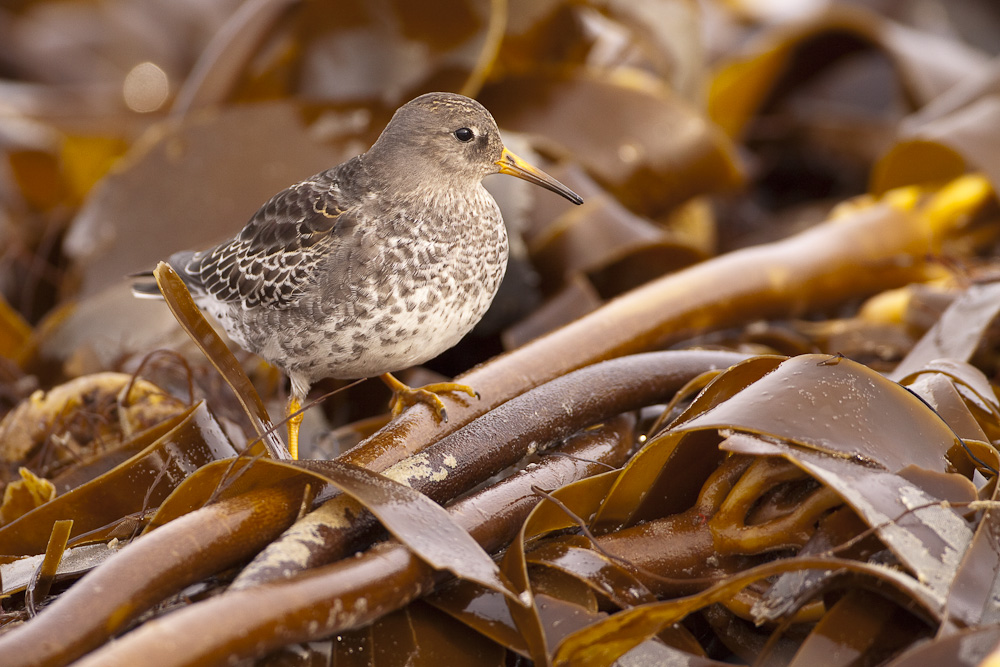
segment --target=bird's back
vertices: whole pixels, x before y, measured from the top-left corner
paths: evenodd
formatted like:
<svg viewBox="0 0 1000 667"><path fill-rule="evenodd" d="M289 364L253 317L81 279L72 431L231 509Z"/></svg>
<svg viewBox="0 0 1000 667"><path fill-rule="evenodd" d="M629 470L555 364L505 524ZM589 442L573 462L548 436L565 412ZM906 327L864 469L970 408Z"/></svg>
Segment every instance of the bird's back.
<svg viewBox="0 0 1000 667"><path fill-rule="evenodd" d="M206 251L175 253L169 261L199 301L210 300L247 309L259 308L282 309L293 306L323 257L324 247L336 242L336 235L358 208L367 190L365 174L360 158L356 157L334 168L315 175L276 194L258 210L237 236Z"/></svg>

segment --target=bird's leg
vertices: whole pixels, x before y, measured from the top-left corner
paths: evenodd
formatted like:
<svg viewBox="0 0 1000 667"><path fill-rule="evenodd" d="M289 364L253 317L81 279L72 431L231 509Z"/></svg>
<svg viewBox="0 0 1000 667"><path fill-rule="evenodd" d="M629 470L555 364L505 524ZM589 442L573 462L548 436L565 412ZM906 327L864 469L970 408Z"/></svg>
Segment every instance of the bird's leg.
<svg viewBox="0 0 1000 667"><path fill-rule="evenodd" d="M299 428L303 418L303 413L299 412L302 406L299 400L294 395L290 396L286 406L286 421L288 433L288 449L291 457L294 461L298 459L298 440Z"/></svg>
<svg viewBox="0 0 1000 667"><path fill-rule="evenodd" d="M451 382L434 383L418 388L413 388L401 382L389 373L384 373L380 377L393 393L390 406L393 417L399 416L406 407L421 402L427 404L438 416L444 422L448 421L446 409L438 394L446 392L463 392L474 398L479 398L479 393L467 385Z"/></svg>

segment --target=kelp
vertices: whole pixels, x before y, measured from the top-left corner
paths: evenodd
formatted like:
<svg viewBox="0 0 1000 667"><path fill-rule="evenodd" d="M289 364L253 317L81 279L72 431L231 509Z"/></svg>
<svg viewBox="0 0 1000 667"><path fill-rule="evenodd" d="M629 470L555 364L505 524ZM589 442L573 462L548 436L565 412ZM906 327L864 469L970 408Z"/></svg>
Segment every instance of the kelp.
<svg viewBox="0 0 1000 667"><path fill-rule="evenodd" d="M5 555L29 555L43 552L53 522L66 516L74 518L73 537L100 531L96 538L100 539L116 529L122 521L154 509L192 472L207 463L236 454L203 403L198 404L176 418L162 422L137 437L138 443L149 443L129 459L105 473L60 495L0 528L0 544Z"/></svg>
<svg viewBox="0 0 1000 667"><path fill-rule="evenodd" d="M431 3L209 2L196 14L185 4L26 0L11 7L5 27L0 161L0 453L4 496L0 520L0 665L409 664L503 665L720 664L991 664L998 652L998 395L996 250L998 239L995 48L963 30L973 3L929 3L945 26L931 30L915 10L828 3L606 2L441 0ZM410 372L411 385L449 375L477 389L479 399L447 396L447 424L418 404L389 421L378 383L321 382L306 409L302 461L287 461L275 415L287 394L277 371L226 343L197 309L164 258L230 236L273 192L365 149L399 103L434 88L474 94L493 111L506 140L584 196L582 208L511 183L486 179L508 222L513 257L502 294L484 325L446 355ZM124 275L153 270L167 304L132 299ZM133 105L137 81L162 97L154 108Z"/></svg>
<svg viewBox="0 0 1000 667"><path fill-rule="evenodd" d="M404 459L383 471L383 476L413 488L439 502L446 502L514 465L546 443L556 442L586 427L668 395L693 377L739 360L739 356L729 353L688 351L655 353L608 361L566 375L515 398L410 457ZM352 499L338 496L305 517L250 564L233 584L236 589L322 564L347 555L361 532L375 527L375 521ZM593 386L605 387L606 392L594 393Z"/></svg>
<svg viewBox="0 0 1000 667"><path fill-rule="evenodd" d="M220 480L232 467L232 462L218 462L215 466L205 466L195 475L212 478L210 485L196 484L197 476L160 508L151 523L165 522L168 515L174 515L167 525L121 551L121 557L108 560L59 598L58 604L20 631L0 636L0 641L11 648L4 649L11 664L66 664L101 644L109 633L117 632L152 606L189 585L239 562L268 542L294 518L309 489L308 481L299 477L290 479L258 466L251 474L256 477L269 472L269 484L254 490L246 475L238 481L248 489L236 496L192 511L191 503L210 499L204 492L215 493Z"/></svg>
<svg viewBox="0 0 1000 667"><path fill-rule="evenodd" d="M389 541L372 548L362 557L311 570L305 578L244 589L167 618L157 625L88 658L95 664L127 664L191 634L191 629L210 623L217 628L206 642L187 642L183 652L170 651L173 664L191 664L222 659L226 655L259 655L263 647L275 648L289 642L316 639L369 623L433 586L436 569L411 550L415 543L407 539L408 549ZM532 470L510 479L503 489L489 489L460 503L448 512L460 527L487 546L496 546L495 528L481 528L481 514L503 514L509 530L530 507L531 485L552 480L552 475L573 476L587 473L586 468L600 466L608 457L620 459L629 442L619 425L580 438L565 449L569 455L596 459L589 466L573 463L565 470L568 460L558 456ZM407 527L407 517L402 517L400 538L409 535L435 550L439 558L455 558L455 541L435 542L444 535L426 530L425 518ZM371 586L376 582L387 582L380 597L373 596ZM423 503L402 503L400 509L412 510ZM379 514L375 502L365 503ZM457 565L465 571L471 564L463 563ZM346 483L342 473L332 476ZM398 503L391 502L384 507L388 510Z"/></svg>
<svg viewBox="0 0 1000 667"><path fill-rule="evenodd" d="M258 446L251 446L247 453L258 454L265 450L272 459L283 460L288 457L287 449L277 440L273 425L265 407L236 359L216 332L198 312L193 300L174 270L168 264L160 263L154 271L157 284L169 308L198 347L213 364L233 391L240 404L249 417L256 433Z"/></svg>

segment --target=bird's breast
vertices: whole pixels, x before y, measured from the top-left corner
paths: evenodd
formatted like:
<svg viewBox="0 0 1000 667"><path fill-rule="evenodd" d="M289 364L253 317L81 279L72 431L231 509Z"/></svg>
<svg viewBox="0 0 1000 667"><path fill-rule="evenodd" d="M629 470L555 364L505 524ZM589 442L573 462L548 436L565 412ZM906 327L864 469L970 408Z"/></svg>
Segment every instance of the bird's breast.
<svg viewBox="0 0 1000 667"><path fill-rule="evenodd" d="M478 207L451 206L449 218L434 218L414 212L401 212L396 223L359 229L349 251L332 260L331 279L317 302L309 306L324 323L322 336L308 335L314 358L321 357L309 374L315 377L355 378L399 370L427 361L455 345L481 319L489 307L505 274L508 253L507 234L495 203L491 198ZM456 218L456 213L472 217Z"/></svg>

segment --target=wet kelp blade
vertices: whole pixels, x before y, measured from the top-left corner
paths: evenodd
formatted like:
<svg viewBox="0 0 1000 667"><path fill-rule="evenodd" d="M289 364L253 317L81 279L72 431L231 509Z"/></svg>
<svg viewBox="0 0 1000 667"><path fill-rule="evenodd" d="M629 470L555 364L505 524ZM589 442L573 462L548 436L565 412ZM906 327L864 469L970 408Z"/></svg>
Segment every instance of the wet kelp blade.
<svg viewBox="0 0 1000 667"><path fill-rule="evenodd" d="M577 579L597 596L605 597L620 608L624 608L654 601L656 597L623 564L612 559L609 554L595 550L587 538L577 535L571 535L548 540L526 554L528 564L536 567L536 572L543 572L547 569Z"/></svg>
<svg viewBox="0 0 1000 667"><path fill-rule="evenodd" d="M575 296L609 298L670 272L689 266L710 256L695 234L685 237L639 216L602 192L598 186L573 169L568 174L595 191L594 199L588 199L588 206L578 210L570 210L550 220L545 217L528 242L530 257L541 275L543 288L551 292L566 284L584 288L587 292ZM688 216L701 221L698 208Z"/></svg>
<svg viewBox="0 0 1000 667"><path fill-rule="evenodd" d="M941 359L968 361L979 345L990 324L1000 312L1000 282L969 286L953 303L889 375L892 380L901 381L908 376L925 368L929 363Z"/></svg>
<svg viewBox="0 0 1000 667"><path fill-rule="evenodd" d="M324 469L324 476L336 486L359 501L377 517L386 529L434 569L451 571L455 576L474 582L501 593L519 605L523 603L492 560L463 528L457 525L443 508L422 494L376 473L352 466L330 462Z"/></svg>
<svg viewBox="0 0 1000 667"><path fill-rule="evenodd" d="M922 611L933 617L933 611L937 606L930 592L910 576L884 567L847 559L795 557L764 564L736 574L702 592L688 597L652 603L621 611L571 634L556 647L552 663L558 667L603 667L672 624L680 621L689 614L713 604L728 601L741 590L755 581L784 573L815 569L820 570L837 570L866 578L869 585L885 586L897 591Z"/></svg>
<svg viewBox="0 0 1000 667"><path fill-rule="evenodd" d="M823 455L808 450L748 437L734 438L727 439L725 445L727 449L757 456L781 455L787 458L835 491L879 536L895 555L936 597L935 616L943 617L945 597L960 563L972 540L972 533L964 519L951 508L947 498L937 497L899 475L851 461Z"/></svg>
<svg viewBox="0 0 1000 667"><path fill-rule="evenodd" d="M993 624L965 629L956 633L938 637L930 641L923 642L905 652L891 663L892 667L936 667L940 665L948 665L952 667L994 667L1000 663L1000 626Z"/></svg>
<svg viewBox="0 0 1000 667"><path fill-rule="evenodd" d="M718 437L711 433L682 435L671 431L665 431L648 441L644 447L630 459L597 509L592 524L598 530L608 530L621 527L645 518L657 518L673 512L680 512L691 506L709 474L716 469L722 459L717 447ZM780 365L784 358L773 356L753 357L736 364L710 382L685 411L674 422L675 426L735 395Z"/></svg>
<svg viewBox="0 0 1000 667"><path fill-rule="evenodd" d="M988 417L977 418L980 427L985 430L994 428L992 416L1000 412L1000 401L989 380L982 371L969 363L952 358L940 358L927 362L922 369L899 381L912 390L916 380L924 374L934 374L946 377L962 395L966 400L970 401L983 411L993 413Z"/></svg>
<svg viewBox="0 0 1000 667"><path fill-rule="evenodd" d="M446 665L458 667L501 667L506 664L503 647L476 633L470 631L455 620L427 604L417 601L403 609L384 616L366 628L341 633L332 642L334 665L375 666L388 663L393 664L405 655L406 664L427 667Z"/></svg>
<svg viewBox="0 0 1000 667"><path fill-rule="evenodd" d="M262 444L251 447L250 454L255 455L260 453L256 446L265 447L269 455L277 460L288 459L287 450L276 433L261 399L236 358L207 321L195 304L182 280L168 264L161 261L153 272L159 288L177 321L212 363L232 389L249 418Z"/></svg>
<svg viewBox="0 0 1000 667"><path fill-rule="evenodd" d="M802 355L788 360L731 398L682 423L679 428L688 431L710 428L736 429L770 436L838 458L873 464L896 472L910 464L945 472L949 465L947 454L956 441L954 433L942 419L909 391L868 368L850 360L824 355Z"/></svg>
<svg viewBox="0 0 1000 667"><path fill-rule="evenodd" d="M0 649L6 666L31 666L49 664L66 664L105 643L151 607L186 587L248 559L293 522L302 507L310 504L314 492L323 491L324 481L311 474L268 459L234 459L206 464L188 477L163 504L150 524L157 526L88 574L49 605L31 622L0 636Z"/></svg>
<svg viewBox="0 0 1000 667"><path fill-rule="evenodd" d="M188 513L216 502L238 498L245 494L271 490L279 490L286 487L305 489L297 502L300 511L303 507L308 507L318 493L329 494L328 481L309 471L296 466L262 457L235 456L224 460L218 460L202 466L185 479L163 502L145 528L146 533L158 530Z"/></svg>
<svg viewBox="0 0 1000 667"><path fill-rule="evenodd" d="M943 596L972 537L964 521L951 510L938 506L939 501L956 499L934 497L899 474L911 466L942 474L951 472L949 455L958 440L953 431L933 410L907 390L866 367L844 359L832 359L818 355L804 355L789 360L733 398L682 424L685 431L707 428L737 429L779 440L771 442L748 438L726 440L726 449L756 456L784 456L840 495L857 511L906 565L938 595Z"/></svg>
<svg viewBox="0 0 1000 667"><path fill-rule="evenodd" d="M72 538L89 533L88 538L97 541L108 539L118 523L135 514L156 508L190 474L205 464L236 455L234 449L205 405L200 402L178 417L156 426L151 432L161 434L142 451L106 473L40 506L0 529L0 552L11 555L30 555L43 553L54 521L68 517L74 520Z"/></svg>
<svg viewBox="0 0 1000 667"><path fill-rule="evenodd" d="M53 525L52 530L43 559L28 584L26 592L26 605L30 614L35 615L40 604L48 595L56 575L72 529L73 520L58 520Z"/></svg>
<svg viewBox="0 0 1000 667"><path fill-rule="evenodd" d="M808 355L783 362L762 359L745 362L720 375L675 423L674 429L654 439L635 457L614 486L616 490L628 487L627 479L655 458L675 481L698 476L689 464L719 447L719 429L743 431L723 441L725 449L758 458L782 454L842 496L919 578L898 572L891 575L894 600L905 608L913 604L931 623L945 621L945 597L972 536L963 519L941 502L968 502L977 496L967 478L951 472L956 438L949 426L913 394L865 367L837 357ZM557 650L556 663L565 658L565 664L600 664L650 636L651 628L633 633L670 605L657 602L646 611L622 611L566 640ZM607 515L636 518L639 504L647 505L643 518L656 506L664 513L678 510L668 502L651 504L639 492L628 498L618 490L620 508ZM784 561L789 572L817 566L797 557ZM746 572L725 577L716 590L746 576ZM647 474L641 492L647 492L655 477ZM859 563L870 574L879 576L879 569ZM838 571L838 566L815 568L822 572ZM749 511L755 497L745 499L745 511ZM589 634L604 626L610 633ZM609 629L619 623L620 636Z"/></svg>
<svg viewBox="0 0 1000 667"><path fill-rule="evenodd" d="M1000 511L994 506L985 508L968 549L962 556L962 560L951 581L946 602L946 614L959 626L972 627L1000 623L1000 609L996 606L1000 595ZM993 502L1000 500L1000 487L994 484L990 498Z"/></svg>
<svg viewBox="0 0 1000 667"><path fill-rule="evenodd" d="M444 437L419 454L386 470L384 475L424 493L440 503L453 498L517 462L537 448L539 443L558 441L590 425L611 420L615 415L668 399L691 378L708 370L724 368L745 358L741 354L715 351L666 351L619 358L584 368L542 385L490 411L487 415ZM275 578L285 578L287 573L327 563L346 554L350 543L375 523L372 518L360 513L353 500L343 496L334 498L306 517L244 570L233 584L239 588ZM303 464L322 474L324 461ZM358 516L349 526L341 517L345 516ZM492 548L500 549L510 538ZM317 532L323 536L321 540L314 538ZM595 393L594 386L604 389Z"/></svg>
<svg viewBox="0 0 1000 667"><path fill-rule="evenodd" d="M508 603L508 610L515 627L526 645L528 654L538 664L549 664L550 654L550 643L541 612L531 592L531 583L526 556L526 544L531 540L552 531L576 526L574 518L563 510L567 506L579 516L590 516L617 478L619 471L615 470L567 485L553 492L553 496L562 501L563 507L549 501L543 501L534 508L522 525L518 535L507 550L501 562L501 568L507 577L531 604L527 609Z"/></svg>
<svg viewBox="0 0 1000 667"><path fill-rule="evenodd" d="M963 378L967 378L975 383L974 373L981 374L973 368L957 362L940 363L941 371L927 370L910 379L906 386L924 401L947 422L961 440L949 452L949 459L955 472L965 477L967 482L973 478L973 471L978 468L985 478L993 476L1000 467L998 454L984 428L997 411L990 401L980 401L980 397ZM950 368L952 372L946 372L944 368Z"/></svg>
<svg viewBox="0 0 1000 667"><path fill-rule="evenodd" d="M519 531L524 520L545 496L532 490L536 488L563 488L590 475L601 474L609 467L620 463L634 440L631 418L619 417L574 436L558 448L547 450L538 463L499 483L454 503L448 509L488 551L493 552L505 547ZM502 595L471 582L457 579L446 584L424 599L474 630L514 652L527 656L529 651ZM607 485L602 483L587 489L596 494L601 494Z"/></svg>
<svg viewBox="0 0 1000 667"><path fill-rule="evenodd" d="M115 554L124 546L123 542L101 543L68 548L62 553L55 575L57 580L78 577L93 569ZM7 596L24 591L44 559L44 554L16 559L8 563L0 564L0 579L2 586L0 594Z"/></svg>
<svg viewBox="0 0 1000 667"><path fill-rule="evenodd" d="M898 605L876 593L859 589L851 589L831 605L829 610L800 645L788 667L809 667L822 664L827 667L846 667L854 663L853 659L860 655L891 654L903 646L928 638L932 633L931 628L918 620Z"/></svg>
<svg viewBox="0 0 1000 667"><path fill-rule="evenodd" d="M277 648L288 642L316 639L370 623L427 591L437 578L434 571L396 541L380 543L362 555L309 571L293 579L227 592L171 614L155 624L148 624L87 658L91 665L130 664L186 637L183 648L170 651L169 664L203 664L233 656L258 657L265 648ZM576 477L604 467L589 460L619 460L631 438L621 438L622 420L618 419L614 428L596 429L572 440L568 451L588 460L584 465L559 455L504 483L508 492L494 495L489 489L478 494L478 502L458 511L456 519L463 522L475 517L514 516L509 525L500 527L500 533L511 533L531 504L523 502L535 482L545 484L550 475ZM226 503L242 483L245 489L257 489L268 481L302 478L301 462L293 465L264 460L240 460L233 475L225 461L204 468L189 479L186 486L192 498L182 498L179 492L165 503L157 520L168 521L222 488L218 495ZM486 544L495 539L496 526L480 527L474 520L469 527ZM503 504L493 511L481 505L493 496ZM177 518L152 533L173 530ZM285 503L277 508L297 509L301 503ZM512 502L521 509L505 511ZM221 481L236 476L235 484Z"/></svg>
<svg viewBox="0 0 1000 667"><path fill-rule="evenodd" d="M456 579L444 584L427 597L425 601L460 621L467 627L490 639L497 644L512 652L529 657L529 649L513 618L505 597L500 594L473 583Z"/></svg>

